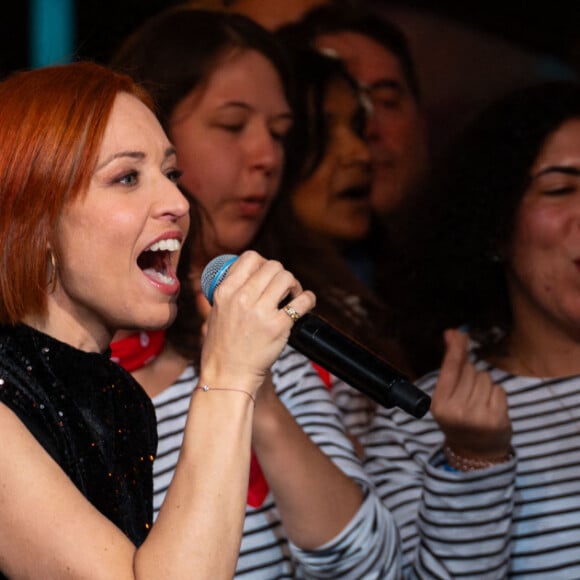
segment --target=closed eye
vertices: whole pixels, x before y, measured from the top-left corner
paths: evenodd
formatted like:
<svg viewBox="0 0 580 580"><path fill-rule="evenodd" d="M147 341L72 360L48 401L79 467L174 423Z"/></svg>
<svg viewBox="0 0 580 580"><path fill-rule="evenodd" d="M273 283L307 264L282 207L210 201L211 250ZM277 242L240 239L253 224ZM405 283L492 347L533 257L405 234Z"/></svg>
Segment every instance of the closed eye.
<svg viewBox="0 0 580 580"><path fill-rule="evenodd" d="M284 142L287 136L287 131L282 132L271 130L270 132L271 136L275 141L280 142Z"/></svg>
<svg viewBox="0 0 580 580"><path fill-rule="evenodd" d="M241 132L244 128L245 124L221 124L220 128L228 132L233 134L237 134Z"/></svg>
<svg viewBox="0 0 580 580"><path fill-rule="evenodd" d="M560 196L574 193L575 192L577 188L573 186L564 186L566 187L562 187L546 190L544 193L549 196Z"/></svg>
<svg viewBox="0 0 580 580"><path fill-rule="evenodd" d="M293 119L291 115L284 114L280 116L269 124L269 130L271 135L273 139L279 142L283 142L287 138L288 134L291 129L293 125Z"/></svg>

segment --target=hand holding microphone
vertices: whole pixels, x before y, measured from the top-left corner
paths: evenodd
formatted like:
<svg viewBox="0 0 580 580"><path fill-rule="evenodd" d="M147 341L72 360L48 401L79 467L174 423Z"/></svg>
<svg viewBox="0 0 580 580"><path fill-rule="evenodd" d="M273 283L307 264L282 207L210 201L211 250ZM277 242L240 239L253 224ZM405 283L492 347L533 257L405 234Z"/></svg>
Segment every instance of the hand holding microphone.
<svg viewBox="0 0 580 580"><path fill-rule="evenodd" d="M315 298L311 291L303 291L298 281L277 262L265 259L255 252L250 251L243 253L229 271L227 281L220 286L219 297L209 315L207 330L203 345L201 365L204 381L219 380L221 386L234 385L254 394L262 383L266 374L286 344L292 323L288 315L278 309L279 302L289 294L294 296L292 303L296 308L306 312L314 306ZM207 295L202 281L202 291Z"/></svg>
<svg viewBox="0 0 580 580"><path fill-rule="evenodd" d="M284 314L289 316L294 322L287 342L308 358L381 405L388 408L397 406L414 416L420 418L426 413L430 405L430 397L411 383L407 377L372 352L339 331L330 324L317 316L307 313L308 308L301 312L293 298L293 304L284 306ZM212 305L214 293L228 274L238 257L232 254L219 256L210 261L202 273L202 291ZM295 295L291 292L277 295L278 305L283 304L285 297Z"/></svg>

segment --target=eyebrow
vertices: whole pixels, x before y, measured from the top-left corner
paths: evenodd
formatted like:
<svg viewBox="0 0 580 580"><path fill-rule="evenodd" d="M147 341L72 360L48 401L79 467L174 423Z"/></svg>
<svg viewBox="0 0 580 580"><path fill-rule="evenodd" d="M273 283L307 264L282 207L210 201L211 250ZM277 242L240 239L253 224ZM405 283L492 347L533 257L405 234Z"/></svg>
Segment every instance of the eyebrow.
<svg viewBox="0 0 580 580"><path fill-rule="evenodd" d="M396 80L384 78L385 79L380 79L370 84L365 84L363 83L360 85L363 90L368 91L373 91L379 89L388 89L400 91L403 91L403 87L402 83Z"/></svg>
<svg viewBox="0 0 580 580"><path fill-rule="evenodd" d="M552 165L554 166L549 166L539 171L539 172L532 176L532 179L536 179L544 175L552 173L558 173L575 176L580 176L580 168L572 166L566 166Z"/></svg>
<svg viewBox="0 0 580 580"><path fill-rule="evenodd" d="M142 160L146 158L146 154L141 151L121 151L112 155L107 158L101 163L96 167L96 171L98 171L112 162L117 159L122 158L129 158L137 160ZM164 160L174 155L176 155L176 151L175 147L171 146L165 150L164 155Z"/></svg>

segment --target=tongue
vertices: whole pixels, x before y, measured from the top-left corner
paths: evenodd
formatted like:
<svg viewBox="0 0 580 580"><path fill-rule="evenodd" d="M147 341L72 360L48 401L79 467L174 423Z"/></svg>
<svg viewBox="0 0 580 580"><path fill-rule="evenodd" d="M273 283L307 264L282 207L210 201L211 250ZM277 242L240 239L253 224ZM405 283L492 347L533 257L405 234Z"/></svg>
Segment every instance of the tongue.
<svg viewBox="0 0 580 580"><path fill-rule="evenodd" d="M171 276L159 271L152 268L147 268L143 270L143 271L147 276L164 284L171 284L175 282L175 277Z"/></svg>

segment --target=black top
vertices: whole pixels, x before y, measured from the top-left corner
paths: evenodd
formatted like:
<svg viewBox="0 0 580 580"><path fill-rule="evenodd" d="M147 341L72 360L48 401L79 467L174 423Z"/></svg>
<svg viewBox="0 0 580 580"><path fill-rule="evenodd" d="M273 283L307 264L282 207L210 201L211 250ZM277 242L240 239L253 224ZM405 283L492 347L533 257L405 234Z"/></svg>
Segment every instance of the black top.
<svg viewBox="0 0 580 580"><path fill-rule="evenodd" d="M83 352L24 325L0 327L0 401L12 409L88 500L104 515L114 523L138 546L143 542L152 523L152 465L157 444L155 413L150 399L131 375L109 359L109 353L100 354Z"/></svg>

